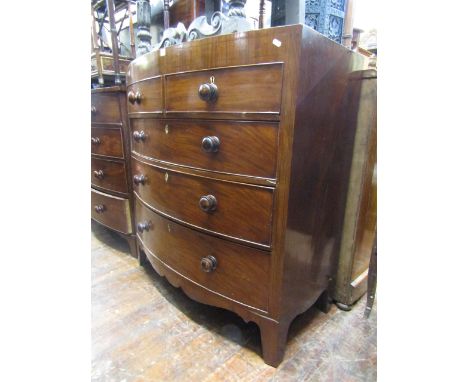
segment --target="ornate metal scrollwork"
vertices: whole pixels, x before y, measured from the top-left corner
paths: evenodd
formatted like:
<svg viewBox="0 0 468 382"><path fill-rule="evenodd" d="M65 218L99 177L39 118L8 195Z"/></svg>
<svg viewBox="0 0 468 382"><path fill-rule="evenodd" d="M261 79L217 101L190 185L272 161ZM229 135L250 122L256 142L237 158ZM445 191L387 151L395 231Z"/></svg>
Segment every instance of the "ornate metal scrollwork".
<svg viewBox="0 0 468 382"><path fill-rule="evenodd" d="M200 38L231 33L248 31L253 28L246 18L244 7L247 0L231 0L229 3L229 8L228 15L226 16L220 12L216 12L212 15L211 22L208 23L206 16L199 17L191 23L188 29L188 41L196 40Z"/></svg>
<svg viewBox="0 0 468 382"><path fill-rule="evenodd" d="M221 30L223 23L229 19L220 12L214 12L211 18L211 22L208 23L206 16L201 16L195 19L190 25L188 29L188 33L187 40L191 41L205 37L212 36L219 34Z"/></svg>
<svg viewBox="0 0 468 382"><path fill-rule="evenodd" d="M231 0L229 3L229 8L227 16L220 12L214 12L210 20L205 16L201 16L195 19L190 25L187 30L182 23L178 23L177 27L165 29L163 35L162 39L157 49L165 48L174 45L179 44L185 41L191 41L206 37L237 32L243 32L253 29L246 17L244 7L247 0Z"/></svg>
<svg viewBox="0 0 468 382"><path fill-rule="evenodd" d="M183 23L179 22L176 28L169 28L164 30L162 39L160 43L157 48L157 49L169 47L170 46L179 44L186 40L187 36L187 31Z"/></svg>

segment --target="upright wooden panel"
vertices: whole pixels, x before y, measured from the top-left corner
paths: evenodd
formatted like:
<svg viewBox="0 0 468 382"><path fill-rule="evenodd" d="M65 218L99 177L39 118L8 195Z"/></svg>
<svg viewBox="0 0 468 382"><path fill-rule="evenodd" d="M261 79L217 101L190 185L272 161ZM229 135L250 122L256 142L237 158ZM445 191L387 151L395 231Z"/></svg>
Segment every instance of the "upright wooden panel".
<svg viewBox="0 0 468 382"><path fill-rule="evenodd" d="M342 239L339 258L334 295L339 307L347 310L359 298L366 292L369 264L376 232L377 193L376 164L377 126L376 106L377 98L377 71L372 69L353 72L349 79L349 98L348 109L353 110L355 116L352 120L355 126L355 133L350 171L350 175Z"/></svg>

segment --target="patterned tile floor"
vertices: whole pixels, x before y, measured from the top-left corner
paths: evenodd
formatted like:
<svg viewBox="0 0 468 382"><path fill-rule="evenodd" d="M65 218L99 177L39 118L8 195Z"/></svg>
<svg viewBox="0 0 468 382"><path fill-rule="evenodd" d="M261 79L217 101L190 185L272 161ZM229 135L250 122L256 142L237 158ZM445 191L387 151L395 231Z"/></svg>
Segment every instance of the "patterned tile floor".
<svg viewBox="0 0 468 382"><path fill-rule="evenodd" d="M350 312L339 311L334 305L327 315L313 307L293 321L289 334L285 358L281 365L276 369L263 363L261 356L260 332L254 323L247 324L234 313L192 301L179 289L173 287L151 269L139 267L136 259L129 255L127 243L116 234L93 222L92 229L92 381L140 382L165 381L329 381L345 382L376 380L376 331L376 303L369 319L364 319L365 297L360 300Z"/></svg>

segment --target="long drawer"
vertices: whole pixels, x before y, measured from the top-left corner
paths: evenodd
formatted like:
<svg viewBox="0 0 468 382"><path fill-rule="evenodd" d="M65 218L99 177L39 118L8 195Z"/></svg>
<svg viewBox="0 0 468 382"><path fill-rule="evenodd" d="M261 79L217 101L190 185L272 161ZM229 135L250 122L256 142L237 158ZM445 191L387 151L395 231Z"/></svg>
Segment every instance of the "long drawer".
<svg viewBox="0 0 468 382"><path fill-rule="evenodd" d="M276 178L276 161L278 141L278 124L273 122L247 122L196 120L133 119L131 123L132 135L132 150L141 155L176 164L227 173L269 178Z"/></svg>
<svg viewBox="0 0 468 382"><path fill-rule="evenodd" d="M132 227L131 222L129 200L125 198L116 197L91 189L91 215L93 219L108 227L125 234L129 234L132 233Z"/></svg>
<svg viewBox="0 0 468 382"><path fill-rule="evenodd" d="M150 206L166 215L200 228L226 236L258 244L265 247L269 247L271 242L272 211L274 192L273 188L249 185L212 179L169 170L156 166L146 164L132 158L132 170L137 183L134 187L134 191Z"/></svg>
<svg viewBox="0 0 468 382"><path fill-rule="evenodd" d="M119 97L117 93L112 93L108 94L104 93L95 94L91 93L91 121L98 123L121 123L121 116L119 102Z"/></svg>
<svg viewBox="0 0 468 382"><path fill-rule="evenodd" d="M146 248L148 259L159 269L160 262L186 278L216 293L228 298L265 311L268 309L268 294L270 259L269 253L213 237L173 222L155 213L136 200L135 209L138 236Z"/></svg>
<svg viewBox="0 0 468 382"><path fill-rule="evenodd" d="M124 162L93 158L91 160L91 181L92 185L109 190L125 193L128 193L128 188L127 184L126 171Z"/></svg>
<svg viewBox="0 0 468 382"><path fill-rule="evenodd" d="M165 106L167 115L178 113L201 113L210 118L216 118L220 113L237 114L237 118L253 113L264 113L266 117L276 116L280 114L282 83L282 63L241 66L171 74L165 77Z"/></svg>
<svg viewBox="0 0 468 382"><path fill-rule="evenodd" d="M91 130L91 153L94 154L122 158L124 157L124 152L122 136L122 132L120 128L92 127Z"/></svg>

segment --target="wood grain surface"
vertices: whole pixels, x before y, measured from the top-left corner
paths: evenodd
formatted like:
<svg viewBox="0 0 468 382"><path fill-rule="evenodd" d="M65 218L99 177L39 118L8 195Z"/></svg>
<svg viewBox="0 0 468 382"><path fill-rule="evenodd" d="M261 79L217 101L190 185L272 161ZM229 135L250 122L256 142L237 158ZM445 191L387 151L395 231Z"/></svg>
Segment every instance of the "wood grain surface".
<svg viewBox="0 0 468 382"><path fill-rule="evenodd" d="M271 227L273 196L273 188L261 187L230 182L225 182L168 170L161 167L148 165L133 158L132 163L132 172L136 175L144 175L147 179L145 183L134 187L135 193L154 209L166 215L191 225L208 231L268 248L271 240ZM207 195L213 195L217 200L217 208L212 212L205 212L199 207L200 198Z"/></svg>
<svg viewBox="0 0 468 382"><path fill-rule="evenodd" d="M139 238L150 253L148 260L153 263L160 261L166 266L177 272L182 276L216 294L221 294L224 298L231 299L243 304L266 311L268 306L268 286L270 257L268 252L255 249L210 236L188 228L164 218L150 210L137 200L136 205L136 222L150 222L149 231L137 232ZM216 269L208 273L203 271L201 267L201 260L207 256L213 256L217 262Z"/></svg>
<svg viewBox="0 0 468 382"><path fill-rule="evenodd" d="M130 208L128 199L114 196L91 189L91 217L95 220L108 227L125 234L130 234L132 231L132 227L130 213ZM100 213L95 210L97 206L103 206L103 211Z"/></svg>
<svg viewBox="0 0 468 382"><path fill-rule="evenodd" d="M132 119L130 123L132 132L144 132L146 137L144 140L132 139L132 151L143 156L175 164L226 173L269 178L276 178L276 161L278 141L278 124L265 122L250 122L168 119ZM217 152L205 152L202 147L202 138L216 136L220 141L220 146Z"/></svg>

